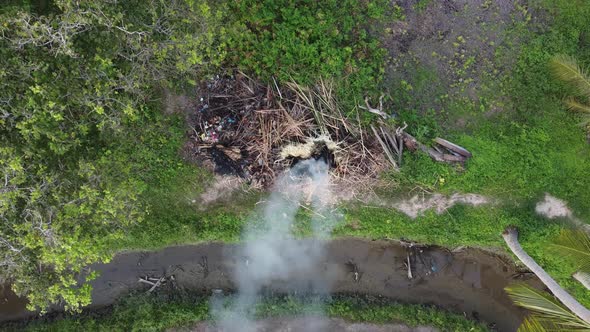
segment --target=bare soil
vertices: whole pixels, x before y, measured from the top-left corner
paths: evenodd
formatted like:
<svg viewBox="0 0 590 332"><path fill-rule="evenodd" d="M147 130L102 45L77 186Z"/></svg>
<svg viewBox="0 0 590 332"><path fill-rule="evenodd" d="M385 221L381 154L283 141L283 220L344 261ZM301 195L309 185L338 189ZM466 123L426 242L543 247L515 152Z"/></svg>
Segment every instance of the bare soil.
<svg viewBox="0 0 590 332"><path fill-rule="evenodd" d="M446 196L439 194L427 195L417 195L409 199L396 202L392 204L392 207L407 215L412 218L416 218L423 213L428 210L434 209L437 214L441 214L443 213L456 204L465 204L475 206L491 203L491 199L481 195L473 194L462 194L456 193L450 196Z"/></svg>
<svg viewBox="0 0 590 332"><path fill-rule="evenodd" d="M571 218L573 215L566 202L546 193L543 200L538 202L535 208L536 213L541 215L550 219L561 218Z"/></svg>
<svg viewBox="0 0 590 332"><path fill-rule="evenodd" d="M446 101L450 98L480 103L480 97L493 99L487 101L485 112L490 115L502 111L503 97L489 93L490 85L499 83L502 75L510 70L516 58L510 54L518 53L519 37L513 30L517 25L522 25L526 18L521 1L505 0L442 0L438 1L392 0L393 5L401 9L404 19L387 24L382 40L390 58L387 69L387 86L392 87L391 95L396 95L395 91L411 85L412 97L407 101L394 100L394 104L400 107L422 111L432 109L440 113L447 106ZM468 119L454 109L452 116L458 115L460 117L448 120L448 126L461 127L468 123ZM400 85L402 81L407 85Z"/></svg>

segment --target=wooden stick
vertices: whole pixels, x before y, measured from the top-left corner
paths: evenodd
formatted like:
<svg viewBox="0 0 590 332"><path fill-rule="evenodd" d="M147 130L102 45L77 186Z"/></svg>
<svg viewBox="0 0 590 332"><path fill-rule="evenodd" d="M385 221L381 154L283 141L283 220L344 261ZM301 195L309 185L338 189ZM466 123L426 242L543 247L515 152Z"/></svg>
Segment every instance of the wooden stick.
<svg viewBox="0 0 590 332"><path fill-rule="evenodd" d="M471 158L473 156L472 155L469 151L464 148L446 140L438 137L433 140L438 144L444 147L453 152L455 152L462 156L463 156L467 158Z"/></svg>
<svg viewBox="0 0 590 332"><path fill-rule="evenodd" d="M148 293L150 293L155 289L161 285L161 284L165 279L165 277L163 277L159 279L148 291Z"/></svg>
<svg viewBox="0 0 590 332"><path fill-rule="evenodd" d="M140 278L138 281L138 282L147 284L151 286L152 286L156 283L151 282L147 280L143 279Z"/></svg>
<svg viewBox="0 0 590 332"><path fill-rule="evenodd" d="M393 156L392 152L387 145L380 136L375 127L371 125L371 127L378 141L382 147L386 155L391 163L394 167L394 169L398 170L399 169L397 164Z"/></svg>
<svg viewBox="0 0 590 332"><path fill-rule="evenodd" d="M411 279L413 278L411 270L410 257L408 252L407 255L407 262L408 274L408 278Z"/></svg>

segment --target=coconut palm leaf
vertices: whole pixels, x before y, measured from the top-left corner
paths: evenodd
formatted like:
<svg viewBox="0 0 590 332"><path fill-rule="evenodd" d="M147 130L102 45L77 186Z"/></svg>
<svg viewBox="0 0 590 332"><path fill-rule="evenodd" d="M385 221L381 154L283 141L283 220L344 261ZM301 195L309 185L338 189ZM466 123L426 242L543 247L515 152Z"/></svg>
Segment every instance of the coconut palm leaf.
<svg viewBox="0 0 590 332"><path fill-rule="evenodd" d="M533 312L533 314L519 329L519 331L590 331L590 323L588 323L578 317L552 297L545 293L535 289L525 284L520 283L509 286L505 288L509 296L516 305L523 307Z"/></svg>
<svg viewBox="0 0 590 332"><path fill-rule="evenodd" d="M568 229L561 232L560 236L557 239L551 246L557 251L566 257L569 257L577 266L582 272L590 272L590 237L587 232L580 230L572 230Z"/></svg>
<svg viewBox="0 0 590 332"><path fill-rule="evenodd" d="M567 83L576 90L578 94L590 98L590 78L586 72L580 67L577 61L574 57L567 55L555 55L550 62L550 67L552 72L555 77Z"/></svg>
<svg viewBox="0 0 590 332"><path fill-rule="evenodd" d="M518 329L518 332L546 332L549 330L548 329L544 327L542 323L534 316L528 316L530 317L526 317L521 325Z"/></svg>
<svg viewBox="0 0 590 332"><path fill-rule="evenodd" d="M564 101L564 102L568 108L568 110L576 112L585 113L590 115L590 105L579 102L575 97L567 97Z"/></svg>

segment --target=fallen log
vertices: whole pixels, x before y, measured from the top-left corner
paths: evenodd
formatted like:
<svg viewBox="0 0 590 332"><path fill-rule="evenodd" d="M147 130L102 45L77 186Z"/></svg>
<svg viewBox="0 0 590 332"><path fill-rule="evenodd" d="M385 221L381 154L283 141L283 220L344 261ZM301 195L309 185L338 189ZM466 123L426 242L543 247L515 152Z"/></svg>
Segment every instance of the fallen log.
<svg viewBox="0 0 590 332"><path fill-rule="evenodd" d="M464 148L439 137L435 138L434 142L449 151L451 153L446 153L436 147L429 147L421 143L411 135L404 131L408 124L405 124L403 128L397 128L394 135L380 126L380 133L375 127L371 125L372 130L387 157L396 170L400 168L404 145L412 151L419 149L430 156L434 160L438 162L455 163L462 163L473 156L470 152ZM367 98L365 98L366 107L360 106L359 107L380 116L384 119L390 119L389 115L382 111L383 105L382 101L383 95L379 98L379 108L374 108L370 106Z"/></svg>
<svg viewBox="0 0 590 332"><path fill-rule="evenodd" d="M433 140L438 144L442 146L452 152L456 152L458 154L467 158L471 158L473 156L472 155L469 151L464 148L446 140L438 137Z"/></svg>
<svg viewBox="0 0 590 332"><path fill-rule="evenodd" d="M405 132L402 133L404 143L408 149L414 151L419 149L430 156L434 160L438 162L456 163L457 162L465 162L467 158L461 155L454 155L440 152L419 142L418 140L411 135Z"/></svg>

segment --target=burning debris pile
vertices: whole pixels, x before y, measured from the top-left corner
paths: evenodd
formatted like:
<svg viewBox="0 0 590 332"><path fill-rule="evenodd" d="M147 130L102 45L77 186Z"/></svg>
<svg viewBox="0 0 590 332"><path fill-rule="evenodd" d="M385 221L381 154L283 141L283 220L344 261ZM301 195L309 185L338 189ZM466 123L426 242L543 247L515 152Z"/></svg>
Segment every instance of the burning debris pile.
<svg viewBox="0 0 590 332"><path fill-rule="evenodd" d="M322 159L330 166L332 175L350 188L355 187L362 191L373 186L379 173L389 167L397 169L401 166L404 147L411 151L420 150L438 162L462 163L472 156L468 150L437 137L434 147L426 146L404 131L407 125L399 127L392 124L387 113L383 112L382 98L379 99L379 108L372 108L365 99L366 107L358 107L352 110L342 110L338 103L330 81L321 80L315 86L307 87L294 83L264 85L239 72L232 75L218 76L201 88L202 95L191 119L192 131L188 149L197 156L198 160L219 174L228 174L241 177L257 188L270 188L279 174L301 160L313 158ZM359 108L378 115L382 118L377 130L373 125L367 130L361 126Z"/></svg>
<svg viewBox="0 0 590 332"><path fill-rule="evenodd" d="M277 84L263 85L241 73L210 80L202 90L203 94L191 119L192 129L190 148L202 163L209 164L217 173L234 175L244 178L255 187L268 188L282 171L303 159L324 159L330 166L332 175L339 179L354 182L375 176L387 166L382 150L375 138L361 129L358 113L355 122L346 117L338 104L330 81L321 81L315 86L308 88L291 82L281 87Z"/></svg>

